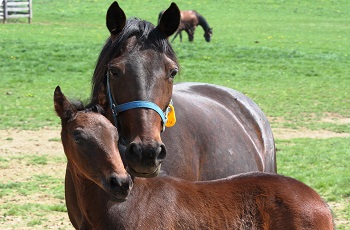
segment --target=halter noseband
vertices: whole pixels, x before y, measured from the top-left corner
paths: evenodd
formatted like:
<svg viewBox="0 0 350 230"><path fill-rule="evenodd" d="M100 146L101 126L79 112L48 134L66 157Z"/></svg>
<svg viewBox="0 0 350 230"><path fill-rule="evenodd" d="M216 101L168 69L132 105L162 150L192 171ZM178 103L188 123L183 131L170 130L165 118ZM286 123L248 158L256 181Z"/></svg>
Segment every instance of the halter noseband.
<svg viewBox="0 0 350 230"><path fill-rule="evenodd" d="M148 101L133 101L125 103L118 105L116 105L113 99L111 92L109 75L109 71L107 71L107 91L114 120L115 125L118 129L117 116L118 114L124 111L136 108L144 108L151 109L157 112L161 118L163 127L162 129L162 133L165 129L165 126L167 122L167 116L170 110L170 109L169 105L165 112L157 105L155 103ZM172 104L172 102L169 103Z"/></svg>

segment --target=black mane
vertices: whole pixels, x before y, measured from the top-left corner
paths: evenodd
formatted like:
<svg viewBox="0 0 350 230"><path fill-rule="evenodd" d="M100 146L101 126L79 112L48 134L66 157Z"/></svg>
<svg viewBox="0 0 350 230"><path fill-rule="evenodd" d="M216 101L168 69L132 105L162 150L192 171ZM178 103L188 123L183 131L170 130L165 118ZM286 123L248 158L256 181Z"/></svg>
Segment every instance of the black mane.
<svg viewBox="0 0 350 230"><path fill-rule="evenodd" d="M70 100L70 103L74 106L77 111L94 112L99 113L104 115L105 113L104 109L100 105L95 103L95 104L90 103L85 105L83 104L85 103L80 100Z"/></svg>

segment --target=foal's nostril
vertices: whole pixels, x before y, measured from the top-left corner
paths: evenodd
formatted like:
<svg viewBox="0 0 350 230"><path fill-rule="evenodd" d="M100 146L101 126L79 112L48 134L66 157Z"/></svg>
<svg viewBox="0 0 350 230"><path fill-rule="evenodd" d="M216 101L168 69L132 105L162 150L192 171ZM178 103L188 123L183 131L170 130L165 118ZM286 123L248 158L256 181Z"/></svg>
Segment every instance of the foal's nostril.
<svg viewBox="0 0 350 230"><path fill-rule="evenodd" d="M110 179L110 183L111 187L115 187L119 186L120 188L121 184L120 180L116 177L111 177Z"/></svg>
<svg viewBox="0 0 350 230"><path fill-rule="evenodd" d="M119 187L128 188L130 185L130 181L129 177L122 177L112 176L110 179L110 184L112 188Z"/></svg>

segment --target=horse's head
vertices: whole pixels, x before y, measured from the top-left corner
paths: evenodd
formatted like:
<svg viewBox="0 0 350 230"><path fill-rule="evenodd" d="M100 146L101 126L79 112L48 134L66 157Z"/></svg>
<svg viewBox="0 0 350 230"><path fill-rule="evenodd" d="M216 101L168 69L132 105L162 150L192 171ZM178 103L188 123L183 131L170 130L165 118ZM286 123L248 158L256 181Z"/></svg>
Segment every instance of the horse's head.
<svg viewBox="0 0 350 230"><path fill-rule="evenodd" d="M62 122L61 138L65 153L67 157L68 163L73 168L74 172L72 175L92 181L108 193L113 198L119 200L125 200L127 197L132 187L132 181L130 176L125 169L118 149L116 144L118 139L118 132L111 122L105 117L97 112L93 112L98 106L88 109L81 110L66 99L58 86L54 94L54 103L55 109Z"/></svg>
<svg viewBox="0 0 350 230"><path fill-rule="evenodd" d="M166 120L165 114L172 97L173 80L179 69L175 53L171 47L168 38L177 30L180 20L180 12L175 2L165 11L156 27L149 22L135 18L126 20L126 15L115 1L107 10L106 21L107 27L110 32L110 36L99 57L93 79L93 98L97 93L98 84L102 82L107 89L108 99L116 114L115 119L109 109L106 116L117 125L123 144L126 148L125 154L129 173L135 176L152 177L158 174L162 162L166 155L166 150L160 136Z"/></svg>
<svg viewBox="0 0 350 230"><path fill-rule="evenodd" d="M213 34L213 28L207 28L209 29L205 30L204 36L206 41L209 42L211 41L211 38Z"/></svg>

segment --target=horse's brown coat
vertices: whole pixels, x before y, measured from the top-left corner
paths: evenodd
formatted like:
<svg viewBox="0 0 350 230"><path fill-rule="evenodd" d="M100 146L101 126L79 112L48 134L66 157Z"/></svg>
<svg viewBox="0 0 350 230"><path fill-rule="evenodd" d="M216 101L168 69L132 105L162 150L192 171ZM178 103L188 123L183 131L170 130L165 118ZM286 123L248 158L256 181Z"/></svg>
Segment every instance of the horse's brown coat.
<svg viewBox="0 0 350 230"><path fill-rule="evenodd" d="M173 84L174 78L179 69L179 65L175 53L167 39L172 34L176 32L180 21L180 11L174 3L166 10L157 26L143 20L132 18L127 20L123 11L115 1L107 11L106 22L110 35L98 58L92 81L93 86L91 104L100 103L106 111L106 116L110 121L115 122L108 104L112 101L106 98L107 73L108 73L112 97L116 104L120 104L136 100L149 101L156 104L165 112L172 98L177 116L177 122L174 127L166 129L162 134L162 123L159 114L150 109L138 108L119 113L115 123L119 128L119 150L129 173L133 176L142 177L156 177L159 173L188 180L208 180L222 178L239 173L253 171L276 172L276 158L274 140L269 123L265 115L255 103L246 96L234 90L219 86L209 84L193 83ZM79 216L80 211L77 199L71 171L67 170L65 187L67 208L69 215L75 218ZM71 221L79 222L79 218Z"/></svg>
<svg viewBox="0 0 350 230"><path fill-rule="evenodd" d="M295 179L275 174L255 172L237 175L215 181L201 182L192 182L170 177L142 178L136 178L132 181L125 171L115 140L119 137L116 129L103 115L85 110L79 111L65 98L60 89L56 88L54 97L55 109L62 121L62 142L68 161L66 170L70 170L79 212L69 214L75 229L146 229L239 229L255 230L268 229L275 230L298 229L330 230L334 228L332 214L327 205L313 189Z"/></svg>
<svg viewBox="0 0 350 230"><path fill-rule="evenodd" d="M179 34L180 39L180 42L182 42L182 31L184 31L187 33L189 41L192 42L194 39L194 34L197 27L199 25L203 28L204 32L204 37L207 42L210 42L213 34L213 28L211 28L205 18L200 14L194 10L187 10L183 11L180 11L181 15L181 19L180 24L172 40L173 42ZM160 11L158 18L158 22L159 21L164 11Z"/></svg>
<svg viewBox="0 0 350 230"><path fill-rule="evenodd" d="M203 180L216 179L243 172L255 171L276 172L276 160L274 140L269 123L265 115L251 99L239 92L225 87L210 84L194 83L172 84L179 67L175 54L166 38L176 31L177 27L174 22L179 23L180 17L178 9L174 3L163 14L157 27L144 20L127 20L124 24L117 21L125 19L124 14L117 3L113 3L107 12L107 22L111 35L99 56L93 78L93 89L91 103L99 103L104 106L108 119L114 122L108 99L101 103L98 98L101 93L100 86L106 87L106 73L109 73L110 92L114 101L117 105L133 101L148 101L156 103L164 112L172 99L177 117L177 123L172 127L167 129L161 134L162 123L159 115L154 110L140 108L128 110L118 114L116 124L119 128L120 140L120 151L125 156L129 174L140 177L153 177L162 172L168 175L189 180ZM114 31L122 31L118 36ZM162 28L169 28L165 32ZM118 27L125 24L124 28ZM110 12L120 12L114 14ZM104 89L102 93L106 94Z"/></svg>

